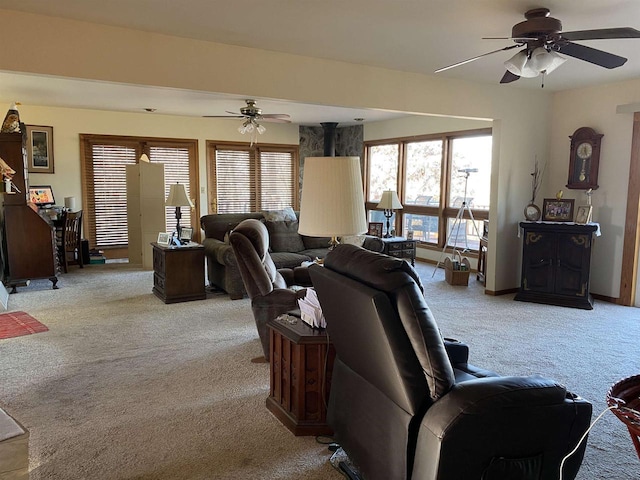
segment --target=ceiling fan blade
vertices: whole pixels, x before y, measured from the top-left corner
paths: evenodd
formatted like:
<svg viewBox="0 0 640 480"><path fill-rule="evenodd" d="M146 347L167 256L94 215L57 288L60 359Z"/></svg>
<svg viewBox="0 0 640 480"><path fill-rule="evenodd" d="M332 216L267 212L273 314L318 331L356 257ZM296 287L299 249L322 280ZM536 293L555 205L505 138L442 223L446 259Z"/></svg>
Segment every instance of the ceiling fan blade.
<svg viewBox="0 0 640 480"><path fill-rule="evenodd" d="M259 121L271 123L291 123L291 120L283 118L271 117L267 117L263 116Z"/></svg>
<svg viewBox="0 0 640 480"><path fill-rule="evenodd" d="M561 33L561 38L572 41L579 40L613 39L634 38L640 38L640 31L630 27L622 27L618 28L611 28L565 32Z"/></svg>
<svg viewBox="0 0 640 480"><path fill-rule="evenodd" d="M509 50L515 48L521 47L520 43L496 50L483 54L479 55L451 65L438 69L433 73L437 73L453 68L466 64L486 56L499 52Z"/></svg>
<svg viewBox="0 0 640 480"><path fill-rule="evenodd" d="M597 65L610 69L619 67L626 63L627 59L607 52L571 42L561 43L556 44L557 50L560 53Z"/></svg>
<svg viewBox="0 0 640 480"><path fill-rule="evenodd" d="M242 115L205 115L202 117L207 118L246 118Z"/></svg>
<svg viewBox="0 0 640 480"><path fill-rule="evenodd" d="M262 114L261 117L264 118L277 118L286 119L290 118L290 115L288 114Z"/></svg>
<svg viewBox="0 0 640 480"><path fill-rule="evenodd" d="M520 77L520 76L514 74L507 70L500 81L501 84L504 84L513 82L521 78Z"/></svg>

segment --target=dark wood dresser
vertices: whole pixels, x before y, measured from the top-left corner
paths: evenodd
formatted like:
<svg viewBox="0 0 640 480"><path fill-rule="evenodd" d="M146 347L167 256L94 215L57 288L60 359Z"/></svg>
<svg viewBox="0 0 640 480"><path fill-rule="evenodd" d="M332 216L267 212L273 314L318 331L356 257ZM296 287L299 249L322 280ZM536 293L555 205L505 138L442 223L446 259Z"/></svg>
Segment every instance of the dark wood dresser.
<svg viewBox="0 0 640 480"><path fill-rule="evenodd" d="M27 204L28 188L28 172L22 133L12 133L10 134L0 134L0 156L15 172L12 181L20 192L2 193L2 205L0 212L3 239L2 246L2 280L4 284L13 288L12 293L16 291L16 287L32 279L47 278L51 280L53 288L57 288L57 272L58 266L55 239L55 231L52 223L38 214L37 207Z"/></svg>
<svg viewBox="0 0 640 480"><path fill-rule="evenodd" d="M593 299L590 293L590 264L593 239L598 227L593 224L580 224L559 222L521 222L520 227L523 233L523 252L520 291L515 295L516 300L587 309L593 309Z"/></svg>

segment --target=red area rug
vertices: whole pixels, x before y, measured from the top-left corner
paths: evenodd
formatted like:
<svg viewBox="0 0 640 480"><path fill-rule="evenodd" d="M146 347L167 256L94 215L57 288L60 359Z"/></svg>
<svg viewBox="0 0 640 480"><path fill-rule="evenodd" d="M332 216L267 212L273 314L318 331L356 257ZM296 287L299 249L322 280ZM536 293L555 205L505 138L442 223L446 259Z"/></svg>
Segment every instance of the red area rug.
<svg viewBox="0 0 640 480"><path fill-rule="evenodd" d="M19 311L15 312L0 314L0 339L4 339L48 331L48 327L38 321L25 312Z"/></svg>

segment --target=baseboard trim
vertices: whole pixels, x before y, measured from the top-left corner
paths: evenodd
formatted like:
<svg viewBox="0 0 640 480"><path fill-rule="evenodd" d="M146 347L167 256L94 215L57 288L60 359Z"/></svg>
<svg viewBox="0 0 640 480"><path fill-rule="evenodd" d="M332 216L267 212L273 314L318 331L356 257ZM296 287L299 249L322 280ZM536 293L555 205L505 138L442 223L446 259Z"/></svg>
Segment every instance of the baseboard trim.
<svg viewBox="0 0 640 480"><path fill-rule="evenodd" d="M611 297L603 295L592 293L592 297L595 299L610 303L616 304L624 306L629 306L624 304L620 298Z"/></svg>
<svg viewBox="0 0 640 480"><path fill-rule="evenodd" d="M512 288L510 289L509 289L494 291L486 289L484 290L485 295L497 296L516 293L520 290L517 288Z"/></svg>

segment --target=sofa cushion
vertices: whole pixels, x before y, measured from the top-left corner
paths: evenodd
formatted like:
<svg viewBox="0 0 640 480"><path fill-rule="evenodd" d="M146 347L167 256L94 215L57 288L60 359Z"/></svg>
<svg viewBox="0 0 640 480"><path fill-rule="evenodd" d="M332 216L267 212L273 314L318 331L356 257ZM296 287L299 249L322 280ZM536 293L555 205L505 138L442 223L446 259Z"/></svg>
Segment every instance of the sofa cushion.
<svg viewBox="0 0 640 480"><path fill-rule="evenodd" d="M305 247L301 237L298 233L298 222L286 222L282 221L274 222L267 221L266 224L269 234L271 251L276 252L298 252L304 250Z"/></svg>
<svg viewBox="0 0 640 480"><path fill-rule="evenodd" d="M355 245L359 247L362 247L365 241L366 237L365 235L347 235L349 236L344 236L340 238L340 243L347 244Z"/></svg>
<svg viewBox="0 0 640 480"><path fill-rule="evenodd" d="M278 269L285 268L292 268L300 266L303 262L312 260L312 258L308 256L301 253L287 252L274 252L270 254L274 263Z"/></svg>
<svg viewBox="0 0 640 480"><path fill-rule="evenodd" d="M296 221L297 218L295 213L291 207L287 207L281 210L267 211L263 211L262 213L264 217L265 221Z"/></svg>
<svg viewBox="0 0 640 480"><path fill-rule="evenodd" d="M331 238L329 237L314 237L301 235L305 250L306 249L317 249L322 248L327 249L329 245Z"/></svg>

